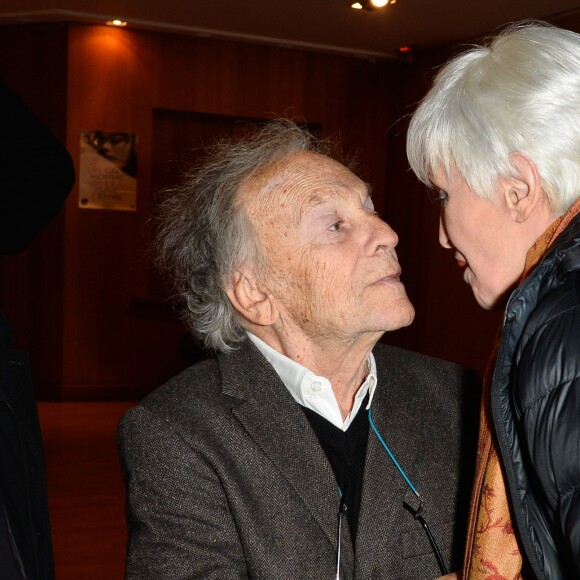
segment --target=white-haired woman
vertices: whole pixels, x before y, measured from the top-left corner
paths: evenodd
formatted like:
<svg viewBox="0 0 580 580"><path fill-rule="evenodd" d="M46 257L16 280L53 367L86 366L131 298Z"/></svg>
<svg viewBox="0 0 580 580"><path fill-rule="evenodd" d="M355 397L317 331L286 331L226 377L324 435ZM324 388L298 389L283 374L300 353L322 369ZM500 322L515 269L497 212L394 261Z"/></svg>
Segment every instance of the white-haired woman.
<svg viewBox="0 0 580 580"><path fill-rule="evenodd" d="M485 309L505 307L505 320L484 397L479 455L464 573L466 578L580 578L580 34L539 23L521 23L452 59L438 74L431 89L412 118L406 148L411 167L420 179L435 190L441 203L439 242L451 250L478 303Z"/></svg>

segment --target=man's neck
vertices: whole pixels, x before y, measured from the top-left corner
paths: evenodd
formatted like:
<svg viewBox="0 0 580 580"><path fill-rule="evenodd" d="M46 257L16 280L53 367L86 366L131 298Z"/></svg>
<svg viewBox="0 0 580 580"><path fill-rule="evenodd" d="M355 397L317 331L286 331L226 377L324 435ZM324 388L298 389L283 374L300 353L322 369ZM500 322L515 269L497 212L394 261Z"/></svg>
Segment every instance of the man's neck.
<svg viewBox="0 0 580 580"><path fill-rule="evenodd" d="M380 333L364 335L353 341L348 342L335 339L325 339L324 341L295 332L277 332L271 327L251 328L251 332L272 348L304 366L316 374L329 380L343 417L347 415L352 408L356 393L368 374L368 356L380 337Z"/></svg>

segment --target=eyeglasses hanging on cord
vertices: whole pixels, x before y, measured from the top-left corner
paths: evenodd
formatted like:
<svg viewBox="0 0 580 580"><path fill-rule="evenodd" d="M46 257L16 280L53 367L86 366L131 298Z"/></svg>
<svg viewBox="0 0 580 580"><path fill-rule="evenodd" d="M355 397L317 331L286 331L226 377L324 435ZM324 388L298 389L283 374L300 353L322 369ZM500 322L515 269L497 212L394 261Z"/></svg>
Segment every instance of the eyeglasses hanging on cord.
<svg viewBox="0 0 580 580"><path fill-rule="evenodd" d="M412 514L413 518L418 521L425 532L436 559L442 575L448 574L448 570L446 566L439 548L433 535L426 521L423 516L424 507L424 503L419 493L398 462L378 430L372 418L371 408L368 409L368 420L371 427L383 447L386 451L395 466L404 479L408 486L419 501L419 506L415 510L408 502L403 501L403 507ZM342 539L343 521L346 514L347 507L344 500L344 495L339 487L339 492L341 499L338 515L337 544L337 557L336 580L340 580L341 546Z"/></svg>

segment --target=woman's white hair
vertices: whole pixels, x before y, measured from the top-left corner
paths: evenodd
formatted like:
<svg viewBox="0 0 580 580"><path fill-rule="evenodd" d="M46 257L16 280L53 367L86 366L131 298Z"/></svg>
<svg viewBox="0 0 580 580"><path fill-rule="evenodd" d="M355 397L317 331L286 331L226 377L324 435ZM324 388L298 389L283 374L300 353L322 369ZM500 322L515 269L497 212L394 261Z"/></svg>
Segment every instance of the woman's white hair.
<svg viewBox="0 0 580 580"><path fill-rule="evenodd" d="M470 49L454 58L437 74L432 87L412 117L407 137L407 153L411 168L422 182L432 187L433 171L444 171L447 177L456 169L476 195L491 199L496 179L515 177L516 173L510 162L510 154L520 152L536 165L551 208L558 215L564 214L580 195L580 35L548 24L527 22L514 24L482 45Z"/></svg>

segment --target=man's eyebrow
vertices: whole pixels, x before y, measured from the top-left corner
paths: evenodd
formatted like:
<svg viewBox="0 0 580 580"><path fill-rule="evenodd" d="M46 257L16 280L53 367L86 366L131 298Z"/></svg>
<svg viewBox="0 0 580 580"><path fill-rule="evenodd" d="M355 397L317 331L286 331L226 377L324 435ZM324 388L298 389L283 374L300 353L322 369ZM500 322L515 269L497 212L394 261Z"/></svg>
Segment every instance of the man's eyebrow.
<svg viewBox="0 0 580 580"><path fill-rule="evenodd" d="M307 208L323 204L330 200L344 198L349 194L345 192L352 191L352 188L341 182L336 182L329 187L327 186L319 188L313 191L309 197L304 201L302 205ZM366 197L372 197L372 184L362 181L362 188L366 194Z"/></svg>
<svg viewBox="0 0 580 580"><path fill-rule="evenodd" d="M345 199L346 195L342 192L343 188L339 183L337 186L329 188L325 187L315 191L296 208L295 216L298 223L302 221L306 214L318 207L329 203L335 200ZM372 200L371 189L370 185L364 182L364 191L366 194L362 201L365 204Z"/></svg>
<svg viewBox="0 0 580 580"><path fill-rule="evenodd" d="M305 208L309 208L318 206L323 204L331 200L336 199L342 197L333 189L330 193L327 189L322 193L318 191L313 192L301 205Z"/></svg>
<svg viewBox="0 0 580 580"><path fill-rule="evenodd" d="M325 188L322 190L322 188L311 193L300 205L297 214L298 220L301 221L305 214L311 210L334 200L343 198L344 196L337 191L338 188L331 188L329 189Z"/></svg>

